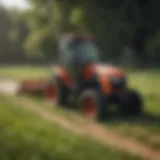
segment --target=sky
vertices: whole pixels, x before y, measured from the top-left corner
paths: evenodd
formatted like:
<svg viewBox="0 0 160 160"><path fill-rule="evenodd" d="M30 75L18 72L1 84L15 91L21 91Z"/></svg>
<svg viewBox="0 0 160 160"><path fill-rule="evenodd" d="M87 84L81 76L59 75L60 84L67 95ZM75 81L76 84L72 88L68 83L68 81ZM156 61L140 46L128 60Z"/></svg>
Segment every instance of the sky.
<svg viewBox="0 0 160 160"><path fill-rule="evenodd" d="M29 7L29 3L28 5L27 0L0 0L0 4L2 4L7 7L10 8L11 8L25 9Z"/></svg>

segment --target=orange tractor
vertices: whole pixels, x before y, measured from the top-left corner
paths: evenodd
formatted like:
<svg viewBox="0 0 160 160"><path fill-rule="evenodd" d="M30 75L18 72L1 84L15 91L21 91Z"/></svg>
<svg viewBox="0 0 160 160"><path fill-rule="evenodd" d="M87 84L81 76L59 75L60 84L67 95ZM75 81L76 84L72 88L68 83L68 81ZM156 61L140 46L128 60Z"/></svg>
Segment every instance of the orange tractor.
<svg viewBox="0 0 160 160"><path fill-rule="evenodd" d="M87 117L95 118L101 120L106 118L112 105L117 106L117 110L128 115L140 115L142 112L142 99L139 93L129 88L127 84L127 78L125 73L118 67L101 63L99 55L100 55L98 48L93 37L89 35L84 35L78 36L72 35L64 35L60 38L59 49L59 57L57 63L57 65L53 66L53 73L48 81L39 80L39 82L27 81L22 82L20 89L20 93L40 93L40 91L45 94L45 96L55 101L56 105L60 107L71 107L81 111L81 113Z"/></svg>

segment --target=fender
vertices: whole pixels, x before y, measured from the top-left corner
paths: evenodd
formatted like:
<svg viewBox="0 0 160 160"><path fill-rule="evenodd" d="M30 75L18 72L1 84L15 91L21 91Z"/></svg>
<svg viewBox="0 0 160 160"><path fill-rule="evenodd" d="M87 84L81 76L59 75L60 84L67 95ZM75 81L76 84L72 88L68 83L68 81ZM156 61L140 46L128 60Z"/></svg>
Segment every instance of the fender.
<svg viewBox="0 0 160 160"><path fill-rule="evenodd" d="M86 70L85 69L83 73L84 77L84 81L88 82L89 81L93 79L94 76L96 79L96 84L97 82L100 89L104 94L111 93L112 89L110 82L107 76L99 73L95 71L97 70L94 69L94 66L89 66Z"/></svg>
<svg viewBox="0 0 160 160"><path fill-rule="evenodd" d="M83 71L83 76L85 81L88 81L93 78L92 77L96 75L101 91L106 94L108 93L112 93L113 91L113 90L110 80L111 77L122 77L126 75L121 71L122 70L116 67L110 66L109 66L98 64L94 64L92 65L86 66Z"/></svg>
<svg viewBox="0 0 160 160"><path fill-rule="evenodd" d="M63 84L67 87L72 87L73 86L73 82L70 76L64 68L58 65L57 65L53 66L53 67L52 71L54 76L59 77Z"/></svg>

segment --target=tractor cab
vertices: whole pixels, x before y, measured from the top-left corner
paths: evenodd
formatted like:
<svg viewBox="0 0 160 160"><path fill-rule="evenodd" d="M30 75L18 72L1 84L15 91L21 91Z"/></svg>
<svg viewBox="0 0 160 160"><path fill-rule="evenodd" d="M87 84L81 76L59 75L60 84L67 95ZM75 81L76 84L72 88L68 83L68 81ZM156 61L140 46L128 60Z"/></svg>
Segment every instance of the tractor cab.
<svg viewBox="0 0 160 160"><path fill-rule="evenodd" d="M99 61L99 52L98 48L95 43L94 40L90 39L87 37L75 37L71 43L70 46L72 48L73 54L73 63L79 64L80 65L84 65L88 63L93 63L93 62L95 63Z"/></svg>
<svg viewBox="0 0 160 160"><path fill-rule="evenodd" d="M80 79L82 69L87 65L93 63L98 63L100 60L100 53L98 48L93 37L90 35L83 35L79 36L71 35L66 35L62 37L59 42L59 56L60 54L59 60L61 65L65 67L69 72L73 79Z"/></svg>

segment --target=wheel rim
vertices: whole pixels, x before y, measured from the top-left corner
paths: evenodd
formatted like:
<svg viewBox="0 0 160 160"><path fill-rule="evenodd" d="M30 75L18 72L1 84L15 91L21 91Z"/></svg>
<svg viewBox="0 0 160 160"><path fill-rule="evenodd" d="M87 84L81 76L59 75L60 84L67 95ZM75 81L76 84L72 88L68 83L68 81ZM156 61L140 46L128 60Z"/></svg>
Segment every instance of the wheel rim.
<svg viewBox="0 0 160 160"><path fill-rule="evenodd" d="M95 118L96 116L96 105L95 101L91 98L85 98L83 101L83 112L85 117L90 118Z"/></svg>

